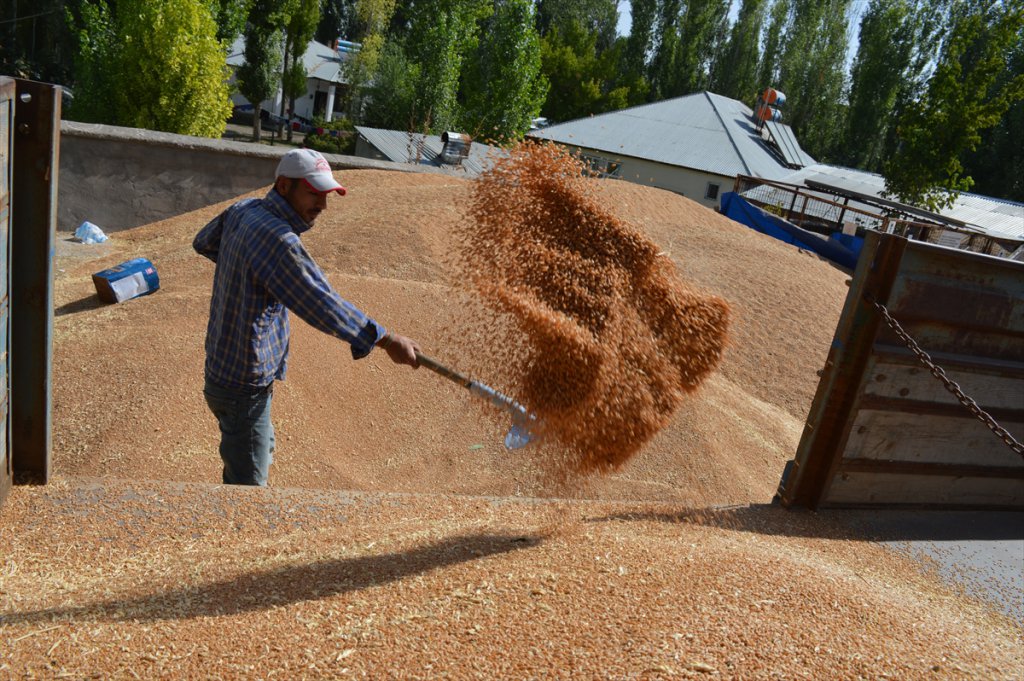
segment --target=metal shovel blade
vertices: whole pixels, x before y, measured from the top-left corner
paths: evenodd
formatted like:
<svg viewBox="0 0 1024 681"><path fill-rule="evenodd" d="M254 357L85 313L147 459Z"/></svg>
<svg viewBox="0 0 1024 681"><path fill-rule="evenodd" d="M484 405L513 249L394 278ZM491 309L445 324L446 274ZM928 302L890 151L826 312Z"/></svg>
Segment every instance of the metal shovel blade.
<svg viewBox="0 0 1024 681"><path fill-rule="evenodd" d="M513 423L504 440L505 447L510 450L522 448L529 444L532 438L530 432L517 423Z"/></svg>

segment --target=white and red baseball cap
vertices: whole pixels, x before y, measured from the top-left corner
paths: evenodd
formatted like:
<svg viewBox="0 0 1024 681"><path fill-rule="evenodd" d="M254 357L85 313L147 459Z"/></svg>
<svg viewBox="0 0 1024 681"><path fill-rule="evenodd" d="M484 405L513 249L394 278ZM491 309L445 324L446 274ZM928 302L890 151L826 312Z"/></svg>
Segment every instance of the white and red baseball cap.
<svg viewBox="0 0 1024 681"><path fill-rule="evenodd" d="M282 156L276 171L275 178L280 177L305 180L316 191L324 193L334 191L343 196L347 193L347 189L337 182L334 177L329 163L319 152L309 149L293 149Z"/></svg>

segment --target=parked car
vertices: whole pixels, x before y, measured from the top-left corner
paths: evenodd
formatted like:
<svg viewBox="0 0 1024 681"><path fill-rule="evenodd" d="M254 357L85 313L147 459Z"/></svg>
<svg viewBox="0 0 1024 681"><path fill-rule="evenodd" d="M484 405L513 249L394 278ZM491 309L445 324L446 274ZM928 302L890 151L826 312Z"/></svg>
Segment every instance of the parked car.
<svg viewBox="0 0 1024 681"><path fill-rule="evenodd" d="M287 121L282 117L272 113L265 109L261 109L260 113L261 125L261 130L268 132L277 133L285 129L287 125ZM236 105L233 109L232 115L229 120L232 124L251 126L253 125L253 111L254 107L251 105Z"/></svg>

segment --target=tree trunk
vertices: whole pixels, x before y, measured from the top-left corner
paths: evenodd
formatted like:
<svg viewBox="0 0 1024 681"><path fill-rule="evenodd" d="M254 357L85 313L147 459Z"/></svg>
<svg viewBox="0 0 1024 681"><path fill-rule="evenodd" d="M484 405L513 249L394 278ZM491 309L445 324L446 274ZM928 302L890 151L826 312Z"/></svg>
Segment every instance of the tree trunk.
<svg viewBox="0 0 1024 681"><path fill-rule="evenodd" d="M253 138L252 142L260 142L261 136L261 104L258 103L254 105Z"/></svg>

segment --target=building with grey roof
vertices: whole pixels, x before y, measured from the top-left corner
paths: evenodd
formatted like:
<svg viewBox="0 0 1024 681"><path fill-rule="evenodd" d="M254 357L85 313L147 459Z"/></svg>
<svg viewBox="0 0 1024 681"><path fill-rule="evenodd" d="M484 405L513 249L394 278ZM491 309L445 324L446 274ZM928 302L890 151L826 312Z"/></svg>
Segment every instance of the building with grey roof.
<svg viewBox="0 0 1024 681"><path fill-rule="evenodd" d="M776 122L760 131L756 128L752 110L742 102L705 91L681 97L553 125L528 133L531 138L556 142L578 152L597 174L673 191L713 208L717 207L720 192L731 190L737 174L779 180L801 165L815 161L800 148L789 126Z"/></svg>
<svg viewBox="0 0 1024 681"><path fill-rule="evenodd" d="M335 41L331 46L310 40L303 55L303 63L307 76L307 90L305 95L296 99L294 116L310 121L317 118L329 121L341 115L339 108L344 91L348 86L344 65L360 49L358 44L345 41ZM245 41L243 37L238 37L232 46L227 58L227 63L233 70L244 64ZM282 92L280 87L273 98L262 103L260 107L277 115L281 110ZM236 91L231 97L236 106L252 106L244 96Z"/></svg>

